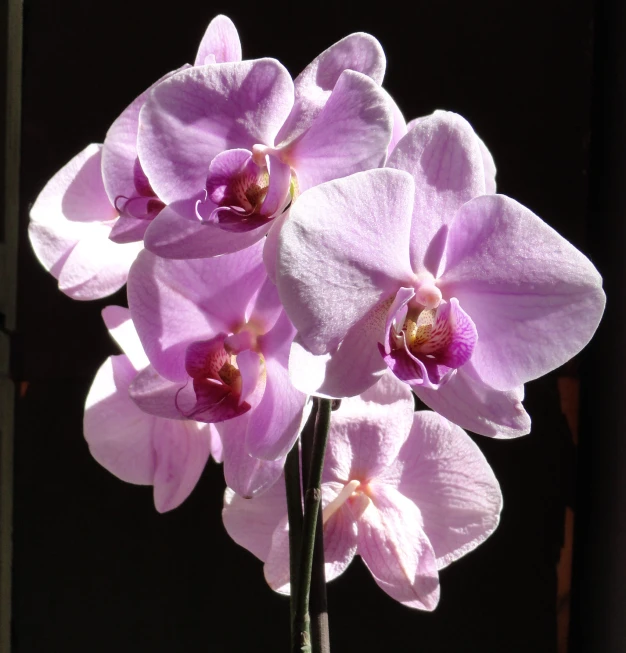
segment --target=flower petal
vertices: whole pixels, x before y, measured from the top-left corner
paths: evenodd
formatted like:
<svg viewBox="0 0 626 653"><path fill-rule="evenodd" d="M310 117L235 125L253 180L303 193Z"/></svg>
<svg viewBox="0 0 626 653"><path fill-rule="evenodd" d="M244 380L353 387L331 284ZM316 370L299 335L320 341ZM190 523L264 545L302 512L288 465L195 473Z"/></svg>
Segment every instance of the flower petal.
<svg viewBox="0 0 626 653"><path fill-rule="evenodd" d="M135 405L128 395L128 387L137 374L126 355L109 357L98 371L86 399L84 421L84 434L91 453L98 463L123 481L149 486L152 482L155 466L152 441L152 435L157 425L158 419L145 413Z"/></svg>
<svg viewBox="0 0 626 653"><path fill-rule="evenodd" d="M224 150L242 148L251 150L254 144L273 146L275 137L291 109L293 102L293 83L286 69L277 61L270 59L217 64L190 68L173 75L155 88L141 111L138 149L140 160L155 193L167 204L192 197L204 187L209 164L216 155Z"/></svg>
<svg viewBox="0 0 626 653"><path fill-rule="evenodd" d="M416 272L425 269L437 276L443 249L435 237L444 227L451 223L458 209L468 200L485 193L485 182L483 160L476 135L467 121L457 114L450 112L437 111L431 116L420 120L398 144L387 162L387 166L411 173L415 181L415 199L413 213L413 225L411 233L411 263Z"/></svg>
<svg viewBox="0 0 626 653"><path fill-rule="evenodd" d="M128 298L133 320L148 357L159 373L173 381L186 380L185 353L188 346L195 341L210 339L221 332L231 332L234 327L243 323L245 311L250 300L265 281L262 258L262 243L243 251L218 258L187 261L177 261L162 259L146 251L142 252L132 269L129 277Z"/></svg>
<svg viewBox="0 0 626 653"><path fill-rule="evenodd" d="M436 559L431 544L422 527L421 515L416 505L391 487L376 483L371 489L371 499L357 521L358 529L358 551L380 588L396 600L409 607L426 610L434 610L439 600L439 585Z"/></svg>
<svg viewBox="0 0 626 653"><path fill-rule="evenodd" d="M277 285L281 299L305 346L316 355L335 349L351 327L355 324L373 307L396 293L398 288L413 277L408 258L408 248L414 183L407 173L386 169L378 169L360 173L315 187L302 195L290 210L290 217L283 225L280 233L277 272Z"/></svg>
<svg viewBox="0 0 626 653"><path fill-rule="evenodd" d="M164 208L150 223L145 235L145 248L161 257L175 259L199 259L237 252L250 246L262 239L271 226L271 222L245 232L234 232L224 230L215 225L200 222L194 214L189 214L189 209L192 202L182 203L178 202Z"/></svg>
<svg viewBox="0 0 626 653"><path fill-rule="evenodd" d="M271 545L272 535L278 524L287 512L285 484L282 478L261 495L252 499L245 499L227 487L224 497L224 505L222 516L225 528L230 536L236 543L245 548L262 561L266 561Z"/></svg>
<svg viewBox="0 0 626 653"><path fill-rule="evenodd" d="M499 390L510 390L563 364L583 348L595 332L604 308L605 298L601 285L602 279L590 261L580 252L528 209L508 197L496 195L480 197L466 204L459 212L450 230L446 251L446 268L438 284L445 297L455 296L475 323L479 338L471 360L478 374L488 384Z"/></svg>
<svg viewBox="0 0 626 653"><path fill-rule="evenodd" d="M129 395L136 405L143 411L152 415L164 418L181 420L191 413L196 404L196 396L191 382L173 382L163 377L150 365L137 374L129 388Z"/></svg>
<svg viewBox="0 0 626 653"><path fill-rule="evenodd" d="M293 108L277 139L277 143L285 144L291 142L308 129L324 106L344 70L353 70L367 75L380 85L383 79L386 65L385 55L381 46L375 38L365 33L354 33L342 39L323 52L307 66L295 80L295 100Z"/></svg>
<svg viewBox="0 0 626 653"><path fill-rule="evenodd" d="M154 500L157 511L161 513L177 508L189 495L196 485L204 469L210 453L211 440L207 425L203 425L190 421L179 421L161 420L159 429L155 429L153 443L156 461L154 476Z"/></svg>
<svg viewBox="0 0 626 653"><path fill-rule="evenodd" d="M432 411L420 411L415 414L410 434L399 453L397 460L387 472L377 478L377 483L384 483L389 479L399 492L419 507L423 522L423 528L435 552L438 569L444 567L473 549L488 537L497 527L502 504L502 497L499 485L489 465L480 450L463 430Z"/></svg>
<svg viewBox="0 0 626 653"><path fill-rule="evenodd" d="M196 66L201 66L210 62L206 60L212 54L216 63L233 62L239 62L242 58L242 51L239 36L236 28L231 19L224 15L217 15L210 23L203 37L198 50L194 64Z"/></svg>
<svg viewBox="0 0 626 653"><path fill-rule="evenodd" d="M223 444L224 466L224 472L226 484L242 497L248 499L264 493L275 484L282 474L285 461L284 457L273 461L261 460L250 455L246 448L246 439L250 431L251 418L253 411L216 425Z"/></svg>
<svg viewBox="0 0 626 653"><path fill-rule="evenodd" d="M414 401L410 388L389 372L381 377L379 381L360 396L342 400L340 408L333 413L323 476L324 481L346 482L356 479L365 484L394 460L412 426L414 410Z"/></svg>
<svg viewBox="0 0 626 653"><path fill-rule="evenodd" d="M110 334L138 372L148 366L149 362L146 356L132 321L129 309L119 306L110 305L104 308L102 312L102 318Z"/></svg>
<svg viewBox="0 0 626 653"><path fill-rule="evenodd" d="M413 388L418 398L435 411L463 428L482 435L498 438L512 438L530 433L530 419L521 402L523 398L523 386L509 391L498 391L488 385L478 376L471 362L463 366L442 386L435 390L419 387Z"/></svg>
<svg viewBox="0 0 626 653"><path fill-rule="evenodd" d="M296 171L299 187L302 192L321 183L380 166L384 164L393 128L393 116L388 94L367 76L357 72L347 70L341 75L324 107L306 132L284 150L284 155Z"/></svg>

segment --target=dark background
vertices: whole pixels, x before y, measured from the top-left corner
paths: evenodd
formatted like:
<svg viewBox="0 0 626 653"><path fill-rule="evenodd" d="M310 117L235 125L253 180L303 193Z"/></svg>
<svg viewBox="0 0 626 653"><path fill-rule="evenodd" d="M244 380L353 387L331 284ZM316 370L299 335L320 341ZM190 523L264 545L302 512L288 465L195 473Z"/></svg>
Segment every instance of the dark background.
<svg viewBox="0 0 626 653"><path fill-rule="evenodd" d="M625 130L607 134L621 105L608 102L601 92L620 69L605 70L614 50L594 56L592 1L536 0L506 4L498 0L379 3L368 8L357 2L314 3L181 1L162 5L136 0L104 2L29 0L24 7L24 64L18 328L13 340L12 368L18 391L15 439L13 641L14 653L287 651L289 603L265 586L261 563L227 538L220 517L223 483L220 466L210 464L192 496L171 514L157 515L149 489L123 484L92 461L82 435L82 406L96 369L115 349L99 317L104 305L126 302L123 291L108 300L83 303L66 298L36 260L26 238L28 208L49 177L90 142L102 142L108 126L132 99L163 74L193 59L206 25L218 12L229 15L239 29L245 57L276 56L295 75L322 50L349 33L361 30L374 34L386 50L388 65L385 85L409 120L439 108L457 111L471 122L496 158L498 190L521 201L587 253L608 277L616 306L622 302L620 250L612 231L617 223L611 197L620 167L595 141L590 153L591 131L609 142L620 143ZM573 500L571 437L559 408L556 373L528 385L526 405L535 424L531 435L509 442L475 437L500 479L505 505L500 528L483 546L441 573L442 600L432 615L404 608L379 590L359 560L328 588L333 651L512 652L556 652L556 565L562 540L564 506ZM619 406L617 390L607 395L606 386L620 379L623 349L614 345L622 309L608 316L597 343L560 374L575 375L582 369L583 413L578 501L582 510L576 544L573 650L620 651L624 633L610 622L623 598L620 584L612 595L605 579L624 577L619 554L622 535L605 502L619 486L618 424L606 410L607 396ZM619 25L596 8L596 36Z"/></svg>

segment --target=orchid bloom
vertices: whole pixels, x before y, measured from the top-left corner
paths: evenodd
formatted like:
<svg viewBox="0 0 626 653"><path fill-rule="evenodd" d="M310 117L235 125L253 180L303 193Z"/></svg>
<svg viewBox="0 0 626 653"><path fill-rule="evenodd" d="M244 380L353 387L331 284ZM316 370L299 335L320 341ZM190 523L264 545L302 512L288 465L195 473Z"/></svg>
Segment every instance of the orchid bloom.
<svg viewBox="0 0 626 653"><path fill-rule="evenodd" d="M459 427L430 411L413 412L413 401L410 389L388 372L372 387L360 396L344 400L333 416L322 482L325 571L327 582L341 574L356 554L360 555L379 586L394 599L412 608L434 610L439 600L438 570L475 548L493 532L498 524L502 498L497 480L477 446ZM288 525L284 483L282 479L261 496L247 501L227 488L223 513L225 528L234 540L265 562L265 576L272 589L289 592L289 560Z"/></svg>
<svg viewBox="0 0 626 653"><path fill-rule="evenodd" d="M104 143L102 167L105 187L110 200L119 211L120 217L114 225L110 238L117 243L141 241L148 226L164 207L164 203L152 188L137 155L137 139L140 111L155 87L178 71L174 71L166 75L141 94L125 109L108 130ZM200 44L193 66L209 64L241 61L242 53L238 33L231 20L225 16L219 15L211 21ZM185 65L182 70L190 67Z"/></svg>
<svg viewBox="0 0 626 653"><path fill-rule="evenodd" d="M125 354L109 357L97 372L86 401L84 421L84 433L93 457L104 467L120 479L134 484L154 486L154 502L158 512L165 512L177 507L188 497L198 481L210 454L219 462L222 455L222 445L214 426L188 420L172 420L144 413L129 397L129 388L140 371L146 368L149 364L132 323L128 309L117 306L109 306L103 310L103 318L112 335Z"/></svg>
<svg viewBox="0 0 626 653"><path fill-rule="evenodd" d="M295 330L283 310L275 287L267 278L262 259L263 243L257 243L244 251L216 258L182 261L163 259L145 250L138 257L129 274L128 289L129 305L139 337L151 364L133 382L130 393L135 402L145 411L162 416L191 419L208 423L226 422L219 428L223 441L227 482L236 485L243 494L251 495L275 481L281 470L284 457L297 438L304 415L306 396L291 385L288 376L288 355ZM249 456L278 463L259 467ZM238 471L237 465L250 463L254 469Z"/></svg>
<svg viewBox="0 0 626 653"><path fill-rule="evenodd" d="M140 113L137 149L141 166L155 195L166 205L152 221L145 235L146 248L161 256L178 259L207 257L238 251L263 238L291 202L304 190L329 180L384 165L396 115L396 137L406 129L403 118L381 86L386 61L379 43L368 34L358 33L346 37L321 54L293 81L286 69L273 58L201 66L181 70L155 86Z"/></svg>
<svg viewBox="0 0 626 653"><path fill-rule="evenodd" d="M67 295L78 300L98 299L110 295L122 287L126 281L129 268L142 247L140 243L117 245L108 239L118 217L118 213L107 197L102 180L101 167L102 145L91 144L67 163L46 185L36 200L30 212L29 236L31 244L40 262L58 281L59 289Z"/></svg>
<svg viewBox="0 0 626 653"><path fill-rule="evenodd" d="M478 138L466 120L453 113L441 112L418 122L396 146L385 169L372 170L322 185L302 194L281 231L278 246L277 287L286 310L299 333L289 361L292 381L303 391L337 397L354 396L373 384L387 367L409 384L424 403L461 426L482 434L508 438L529 432L530 421L522 406L523 384L563 364L585 346L597 328L605 304L600 275L588 259L523 205L503 195L485 195L490 179Z"/></svg>

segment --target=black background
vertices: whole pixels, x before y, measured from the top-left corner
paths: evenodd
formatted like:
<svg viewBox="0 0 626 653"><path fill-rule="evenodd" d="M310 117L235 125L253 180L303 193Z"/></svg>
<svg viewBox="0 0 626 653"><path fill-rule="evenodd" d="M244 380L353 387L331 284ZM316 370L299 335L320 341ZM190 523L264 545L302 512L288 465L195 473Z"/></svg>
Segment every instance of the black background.
<svg viewBox="0 0 626 653"><path fill-rule="evenodd" d="M591 128L610 120L592 110L593 96L593 9L591 1L532 0L509 4L494 0L378 3L367 8L361 3L206 2L186 1L164 4L126 0L101 3L26 1L18 330L14 339L13 370L21 392L17 403L15 447L14 587L13 638L15 653L266 651L288 650L288 603L264 585L261 562L229 540L220 521L223 482L220 467L211 463L190 499L170 514L157 515L149 489L123 484L92 461L82 436L82 406L96 369L115 350L98 315L105 305L125 302L123 291L110 299L82 304L63 296L32 254L26 236L28 208L50 176L90 142L102 142L108 126L131 100L164 73L192 60L207 24L218 12L231 16L239 30L245 58L276 56L296 75L318 53L351 31L369 31L381 41L389 60L385 85L409 120L439 108L457 111L470 121L493 153L498 169L498 190L524 203L616 277L623 268L607 262L602 242L611 234L592 194L592 230L587 217ZM441 604L432 615L403 608L379 590L359 560L328 588L333 652L556 651L556 562L561 541L564 505L571 497L572 454L553 375L528 385L526 405L535 424L531 435L509 442L475 437L501 481L505 506L498 532L477 550L441 573ZM579 650L603 629L594 628L606 594L600 585L616 557L591 565L604 551L588 538L608 521L591 519L612 487L607 479L597 496L584 484L578 548L574 638ZM616 326L612 317L598 343L582 355L585 410L581 437L583 481L602 478L599 456L591 467L593 441L605 437L607 416L598 417L607 362L617 375L622 360L610 345ZM595 165L606 181L602 153L595 152ZM598 191L598 172L591 170L592 192Z"/></svg>

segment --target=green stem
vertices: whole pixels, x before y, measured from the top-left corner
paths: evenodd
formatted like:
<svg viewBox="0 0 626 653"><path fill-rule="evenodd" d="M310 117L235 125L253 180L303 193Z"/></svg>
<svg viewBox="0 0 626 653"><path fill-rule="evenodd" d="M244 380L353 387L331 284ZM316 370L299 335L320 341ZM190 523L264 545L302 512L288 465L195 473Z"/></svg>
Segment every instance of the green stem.
<svg viewBox="0 0 626 653"><path fill-rule="evenodd" d="M287 457L284 470L285 474L286 493L289 527L289 548L291 589L290 606L291 642L295 640L295 597L297 593L297 585L303 520L300 472L299 441L297 439Z"/></svg>
<svg viewBox="0 0 626 653"><path fill-rule="evenodd" d="M315 430L309 468L307 488L305 494L303 527L297 592L295 607L295 621L296 635L292 648L293 653L310 653L324 650L322 642L316 641L314 650L311 645L309 605L317 527L321 504L321 480L326 446L329 431L332 401L324 399L319 399L315 425Z"/></svg>

